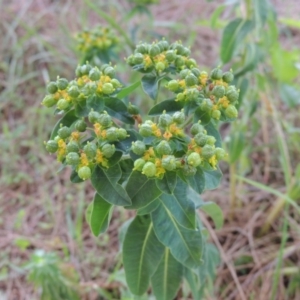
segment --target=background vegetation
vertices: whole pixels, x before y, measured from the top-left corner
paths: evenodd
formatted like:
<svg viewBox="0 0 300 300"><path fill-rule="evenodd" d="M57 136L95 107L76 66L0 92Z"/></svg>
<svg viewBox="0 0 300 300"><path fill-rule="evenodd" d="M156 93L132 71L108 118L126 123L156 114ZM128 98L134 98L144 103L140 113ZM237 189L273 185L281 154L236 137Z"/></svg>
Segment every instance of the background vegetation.
<svg viewBox="0 0 300 300"><path fill-rule="evenodd" d="M78 62L82 57L76 48L75 34L83 30L101 24L112 27L119 39L115 52L121 59L128 56L134 43L143 40L149 42L164 35L170 40L182 40L183 44L190 46L200 65L207 70L221 64L224 69L233 68L242 93L239 119L233 125L223 124L221 130L225 145L230 153L228 161L222 165L224 176L220 189L204 193L204 200L215 201L222 207L226 222L222 229L215 231L209 217L200 216L220 254L221 259L214 281L207 284L204 293L206 299L300 299L300 233L299 229L300 171L300 105L300 42L299 3L291 0L283 2L251 0L239 1L179 1L173 0L138 8L132 2L124 1L96 1L0 0L0 194L0 299L48 299L47 295L60 292L53 299L75 299L79 293L79 299L138 299L131 296L124 283L118 239L120 225L130 217L130 212L121 209L115 210L108 232L98 238L93 237L85 220L85 210L94 195L89 185L74 185L69 182L69 170L56 174L59 165L43 148L55 121L50 111L40 106L46 83L57 76L72 78ZM150 108L141 92L132 102L141 106L145 112ZM187 286L183 285L177 299L193 299ZM133 72L130 78L121 78L126 82L135 79Z"/></svg>

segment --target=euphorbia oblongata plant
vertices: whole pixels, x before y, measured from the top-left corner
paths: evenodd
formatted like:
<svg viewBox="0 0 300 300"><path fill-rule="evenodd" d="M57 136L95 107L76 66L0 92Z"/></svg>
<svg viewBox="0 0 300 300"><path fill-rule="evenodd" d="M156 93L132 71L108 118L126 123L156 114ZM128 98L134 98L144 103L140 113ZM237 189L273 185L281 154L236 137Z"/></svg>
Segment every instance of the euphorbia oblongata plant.
<svg viewBox="0 0 300 300"><path fill-rule="evenodd" d="M88 221L93 234L97 236L108 228L114 206L120 206L136 212L135 218L123 226L121 237L123 260L127 283L131 292L136 295L141 295L147 292L150 284L157 299L173 299L178 291L182 278L188 274L198 275L200 269L202 273L209 257L205 231L197 213L197 208L204 209L219 226L221 222L214 214L216 204L203 202L199 195L206 190L216 188L220 181L221 173L217 163L227 155L222 148L217 125L219 121L231 121L237 117L237 105L239 93L231 83L233 79L232 71L224 72L219 68L215 68L209 73L201 70L194 59L190 57L190 50L179 42L169 44L165 39L151 44L143 43L138 44L133 54L127 58L127 63L134 70L144 74L141 80L130 85L124 85L119 81L114 66L107 64L95 67L87 63L77 67L75 80L60 78L48 84L47 94L42 103L47 107L55 107L55 113L62 116L53 129L50 140L45 144L48 151L56 154L58 161L72 169L70 180L74 183L90 180L95 191L95 196L89 207ZM129 98L134 100L132 94L140 85L154 103L147 116L141 116L138 107L128 102ZM164 90L164 95L173 94L166 100L161 99L158 95L159 90Z"/></svg>

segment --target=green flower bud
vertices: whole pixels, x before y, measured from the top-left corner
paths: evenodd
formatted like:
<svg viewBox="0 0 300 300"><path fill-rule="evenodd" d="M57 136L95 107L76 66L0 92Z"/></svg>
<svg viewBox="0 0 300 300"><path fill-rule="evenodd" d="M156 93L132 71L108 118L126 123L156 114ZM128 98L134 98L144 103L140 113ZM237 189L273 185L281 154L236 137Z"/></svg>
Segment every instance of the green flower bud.
<svg viewBox="0 0 300 300"><path fill-rule="evenodd" d="M140 158L136 160L135 159L134 166L134 170L141 171L142 171L145 164L146 163L144 159Z"/></svg>
<svg viewBox="0 0 300 300"><path fill-rule="evenodd" d="M52 107L56 104L56 100L50 95L46 95L42 102L42 106L43 105L49 108Z"/></svg>
<svg viewBox="0 0 300 300"><path fill-rule="evenodd" d="M168 114L167 114L164 112L163 114L159 116L159 123L158 121L159 126L165 128L171 124L172 122L172 117Z"/></svg>
<svg viewBox="0 0 300 300"><path fill-rule="evenodd" d="M146 145L141 141L134 141L136 142L132 142L131 150L137 155L143 155L146 150Z"/></svg>
<svg viewBox="0 0 300 300"><path fill-rule="evenodd" d="M47 91L51 94L55 94L57 92L58 88L56 83L55 82L52 82L48 83L47 87Z"/></svg>
<svg viewBox="0 0 300 300"><path fill-rule="evenodd" d="M73 98L77 98L80 94L79 90L77 86L74 85L70 87L67 92L69 96Z"/></svg>
<svg viewBox="0 0 300 300"><path fill-rule="evenodd" d="M100 79L101 74L100 70L96 67L92 69L89 73L89 77L92 81L96 81Z"/></svg>
<svg viewBox="0 0 300 300"><path fill-rule="evenodd" d="M67 154L66 158L66 162L68 165L72 165L74 166L78 165L80 161L80 157L79 157L78 153L74 152L71 152Z"/></svg>
<svg viewBox="0 0 300 300"><path fill-rule="evenodd" d="M144 54L148 53L148 47L144 44L140 44L136 46L136 48L135 53L139 53Z"/></svg>
<svg viewBox="0 0 300 300"><path fill-rule="evenodd" d="M176 97L176 101L181 101L185 100L185 94L183 93L178 93Z"/></svg>
<svg viewBox="0 0 300 300"><path fill-rule="evenodd" d="M46 144L46 150L50 153L55 153L58 149L58 145L57 141L53 140L49 140Z"/></svg>
<svg viewBox="0 0 300 300"><path fill-rule="evenodd" d="M215 151L215 153L217 160L221 160L225 158L226 154L227 153L223 150L225 149L220 148L216 148Z"/></svg>
<svg viewBox="0 0 300 300"><path fill-rule="evenodd" d="M149 55L152 57L154 57L158 55L161 51L159 47L159 46L154 44L154 45L151 46L149 50Z"/></svg>
<svg viewBox="0 0 300 300"><path fill-rule="evenodd" d="M221 69L217 68L213 69L210 75L211 79L216 80L220 80L222 77L223 73Z"/></svg>
<svg viewBox="0 0 300 300"><path fill-rule="evenodd" d="M215 150L213 146L209 145L205 145L202 149L201 154L202 155L204 159L208 159L212 157L215 153Z"/></svg>
<svg viewBox="0 0 300 300"><path fill-rule="evenodd" d="M199 133L203 133L204 129L204 128L200 123L197 123L193 124L190 131L192 135L197 135Z"/></svg>
<svg viewBox="0 0 300 300"><path fill-rule="evenodd" d="M226 95L228 99L231 103L235 103L238 99L239 98L239 94L234 87L230 88L232 87L228 88L227 93L226 91Z"/></svg>
<svg viewBox="0 0 300 300"><path fill-rule="evenodd" d="M88 115L88 119L90 122L94 124L95 123L100 121L100 115L99 113L95 111L91 111Z"/></svg>
<svg viewBox="0 0 300 300"><path fill-rule="evenodd" d="M106 114L108 113L104 113L100 115L99 113L98 123L99 122L101 126L105 127L105 128L110 126L112 124L112 120L110 116L111 115Z"/></svg>
<svg viewBox="0 0 300 300"><path fill-rule="evenodd" d="M75 124L75 129L80 132L84 132L86 130L87 126L87 125L84 120L78 120Z"/></svg>
<svg viewBox="0 0 300 300"><path fill-rule="evenodd" d="M139 134L140 132L141 136L145 137L149 137L152 136L152 129L151 125L147 124L142 124L139 128Z"/></svg>
<svg viewBox="0 0 300 300"><path fill-rule="evenodd" d="M182 45L177 43L174 45L177 55L183 55L185 51L185 47Z"/></svg>
<svg viewBox="0 0 300 300"><path fill-rule="evenodd" d="M134 53L133 60L134 65L142 64L144 62L144 58L143 54L139 53L136 53L135 55Z"/></svg>
<svg viewBox="0 0 300 300"><path fill-rule="evenodd" d="M169 155L172 154L172 150L168 142L164 140L160 142L155 148L156 152L161 156L165 155Z"/></svg>
<svg viewBox="0 0 300 300"><path fill-rule="evenodd" d="M104 74L112 78L116 77L115 76L115 69L112 67L110 66L104 69Z"/></svg>
<svg viewBox="0 0 300 300"><path fill-rule="evenodd" d="M81 66L78 65L75 71L75 73L77 77L81 77L83 74L81 72Z"/></svg>
<svg viewBox="0 0 300 300"><path fill-rule="evenodd" d="M207 143L206 141L207 144L212 146L215 145L216 141L216 138L213 136L207 136Z"/></svg>
<svg viewBox="0 0 300 300"><path fill-rule="evenodd" d="M197 68L192 68L191 71L197 78L199 77L201 73L199 69Z"/></svg>
<svg viewBox="0 0 300 300"><path fill-rule="evenodd" d="M213 106L212 101L208 98L205 99L204 98L200 106L201 110L208 112L210 112L211 111Z"/></svg>
<svg viewBox="0 0 300 300"><path fill-rule="evenodd" d="M198 80L196 76L192 74L190 74L185 77L185 82L187 86L193 86L197 84L198 84Z"/></svg>
<svg viewBox="0 0 300 300"><path fill-rule="evenodd" d="M127 131L123 128L118 128L117 130L117 134L118 140L122 140L126 138L127 136Z"/></svg>
<svg viewBox="0 0 300 300"><path fill-rule="evenodd" d="M85 166L81 167L78 171L78 175L81 179L86 180L90 178L91 176L91 169L89 167Z"/></svg>
<svg viewBox="0 0 300 300"><path fill-rule="evenodd" d="M183 111L178 112L180 111L176 112L175 112L172 117L172 121L178 124L179 125L183 124L185 120L185 116Z"/></svg>
<svg viewBox="0 0 300 300"><path fill-rule="evenodd" d="M133 105L130 103L129 104L127 108L128 113L132 115L137 115L141 112L139 112L139 108L137 106Z"/></svg>
<svg viewBox="0 0 300 300"><path fill-rule="evenodd" d="M86 155L88 159L94 159L96 155L97 151L97 148L95 144L93 143L89 143L89 142L84 146L83 150Z"/></svg>
<svg viewBox="0 0 300 300"><path fill-rule="evenodd" d="M168 82L167 87L168 89L174 92L179 91L177 90L181 87L180 86L177 80L172 80Z"/></svg>
<svg viewBox="0 0 300 300"><path fill-rule="evenodd" d="M190 49L186 47L184 47L184 50L182 54L183 56L188 57L191 53Z"/></svg>
<svg viewBox="0 0 300 300"><path fill-rule="evenodd" d="M205 134L201 132L199 133L197 133L194 138L195 141L198 146L203 147L207 142L208 136Z"/></svg>
<svg viewBox="0 0 300 300"><path fill-rule="evenodd" d="M109 64L104 64L100 67L100 71L104 73L105 69L109 67L111 67L111 65Z"/></svg>
<svg viewBox="0 0 300 300"><path fill-rule="evenodd" d="M62 98L63 99L60 99L57 103L57 108L61 110L67 110L69 108L70 104L67 100Z"/></svg>
<svg viewBox="0 0 300 300"><path fill-rule="evenodd" d="M214 110L213 112L212 110L212 115L211 115L213 119L218 120L219 120L221 116L221 112L218 110Z"/></svg>
<svg viewBox="0 0 300 300"><path fill-rule="evenodd" d="M65 90L67 87L69 83L67 79L63 78L59 78L57 81L57 86L59 90Z"/></svg>
<svg viewBox="0 0 300 300"><path fill-rule="evenodd" d="M165 40L163 40L159 42L158 44L159 48L160 46L161 52L163 51L166 51L169 47L169 43Z"/></svg>
<svg viewBox="0 0 300 300"><path fill-rule="evenodd" d="M175 66L177 69L181 69L185 64L185 60L180 56L177 56L176 60L175 61Z"/></svg>
<svg viewBox="0 0 300 300"><path fill-rule="evenodd" d="M114 89L113 85L110 83L104 83L102 87L102 92L105 94L109 94L113 93Z"/></svg>
<svg viewBox="0 0 300 300"><path fill-rule="evenodd" d="M83 65L80 67L80 71L81 75L88 75L91 69L91 66L89 65L85 65L87 64Z"/></svg>
<svg viewBox="0 0 300 300"><path fill-rule="evenodd" d="M147 162L143 167L142 172L142 174L146 175L147 177L151 177L155 176L156 172L156 168L155 164L151 162Z"/></svg>
<svg viewBox="0 0 300 300"><path fill-rule="evenodd" d="M107 129L106 132L106 137L107 141L112 142L117 141L118 139L118 131L116 127L111 127Z"/></svg>
<svg viewBox="0 0 300 300"><path fill-rule="evenodd" d="M180 71L179 75L181 79L184 79L191 73L189 69L184 69Z"/></svg>
<svg viewBox="0 0 300 300"><path fill-rule="evenodd" d="M78 142L74 141L70 141L67 145L66 149L68 153L73 152L78 152L80 149Z"/></svg>
<svg viewBox="0 0 300 300"><path fill-rule="evenodd" d="M187 92L186 96L189 101L193 101L197 99L199 95L199 92L197 88L191 88L187 90Z"/></svg>
<svg viewBox="0 0 300 300"><path fill-rule="evenodd" d="M227 83L229 83L233 81L234 77L233 73L231 72L225 72L222 77L223 81Z"/></svg>
<svg viewBox="0 0 300 300"><path fill-rule="evenodd" d="M68 138L71 135L72 131L69 127L65 126L61 127L58 131L58 134L60 138L64 139Z"/></svg>
<svg viewBox="0 0 300 300"><path fill-rule="evenodd" d="M196 59L190 58L188 59L187 59L185 63L188 68L192 68L196 66L197 66L197 62L194 60Z"/></svg>
<svg viewBox="0 0 300 300"><path fill-rule="evenodd" d="M225 113L226 117L227 117L231 119L237 118L238 114L238 112L236 108L234 107L236 106L230 105L226 108Z"/></svg>
<svg viewBox="0 0 300 300"><path fill-rule="evenodd" d="M223 97L225 93L225 89L224 86L217 85L219 86L215 86L212 91L212 94L218 98L222 98Z"/></svg>
<svg viewBox="0 0 300 300"><path fill-rule="evenodd" d="M164 63L162 62L158 62L157 64L156 62L155 68L158 72L162 72L165 68L166 67Z"/></svg>
<svg viewBox="0 0 300 300"><path fill-rule="evenodd" d="M111 83L115 89L122 87L122 84L118 81L120 80L118 80L114 78L114 79L111 80Z"/></svg>
<svg viewBox="0 0 300 300"><path fill-rule="evenodd" d="M116 150L115 147L115 145L107 144L106 144L102 147L101 151L106 158L109 158L113 156Z"/></svg>
<svg viewBox="0 0 300 300"><path fill-rule="evenodd" d="M133 66L136 65L134 58L134 55L129 55L131 56L127 57L126 61L129 66Z"/></svg>
<svg viewBox="0 0 300 300"><path fill-rule="evenodd" d="M169 155L165 157L162 160L162 167L167 170L170 171L172 171L176 169L176 160L174 156L173 155Z"/></svg>
<svg viewBox="0 0 300 300"><path fill-rule="evenodd" d="M200 153L194 152L190 154L189 155L187 159L188 164L191 166L196 167L200 165L201 163L201 158L199 154Z"/></svg>
<svg viewBox="0 0 300 300"><path fill-rule="evenodd" d="M174 50L168 50L165 54L166 60L169 62L173 62L176 58L177 56Z"/></svg>

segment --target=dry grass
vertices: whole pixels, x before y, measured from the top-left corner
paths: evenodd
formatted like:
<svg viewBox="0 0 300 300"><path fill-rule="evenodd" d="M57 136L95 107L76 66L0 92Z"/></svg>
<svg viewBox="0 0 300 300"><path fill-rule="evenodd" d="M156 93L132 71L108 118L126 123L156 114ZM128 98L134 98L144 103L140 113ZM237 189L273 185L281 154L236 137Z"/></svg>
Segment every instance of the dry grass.
<svg viewBox="0 0 300 300"><path fill-rule="evenodd" d="M93 195L90 185L74 185L69 182L69 170L56 175L58 163L44 151L43 144L55 121L48 111L40 106L46 81L59 75L71 78L77 62L72 35L83 27L95 24L100 20L81 1L17 0L6 2L0 0L0 38L0 175L0 299L37 299L37 294L26 280L21 268L35 248L58 252L70 269L75 268L80 277L80 287L86 292L82 299L100 299L96 292L98 287L111 291L117 291L123 286L119 281L109 280L110 274L115 274L120 260L118 246L118 228L129 216L128 212L116 208L109 231L98 239L93 237L84 219L84 212ZM243 205L235 210L234 218L230 218L229 205L229 186L228 167L223 165L224 177L221 188L204 194L205 199L217 202L223 209L226 221L222 230L214 231L209 220L202 216L203 221L209 230L212 240L219 249L222 259L217 274L214 297L209 299L229 300L252 299L261 300L270 299L273 282L273 274L276 266L282 235L282 218L278 219L267 234L260 236L260 230L276 197L240 182L237 188L237 196ZM198 29L196 22L210 15L216 4L209 4L204 1L184 1L171 0L152 8L158 31L170 38L181 38L185 41L186 27L179 26L170 33L165 20L188 25L191 33L190 42L194 39L193 48L201 64L211 67L215 65L218 52L219 35L207 27ZM285 193L283 174L277 159L279 153L275 145L273 126L268 126L268 144L264 144L263 134L260 130L252 141L251 166L247 176L258 182L263 182ZM288 240L283 254L284 260L276 299L300 299L300 290L289 296L286 289L293 275L299 274L300 256L299 216L291 208L287 217L289 221ZM110 11L117 19L121 11L129 5L123 0L121 5L109 7ZM296 142L291 142L292 159L300 161ZM286 117L291 124L299 123L295 115L287 110ZM138 20L134 19L128 27L134 27ZM23 239L27 244L24 250L20 245ZM145 23L150 22L143 16ZM126 51L120 55L126 56Z"/></svg>

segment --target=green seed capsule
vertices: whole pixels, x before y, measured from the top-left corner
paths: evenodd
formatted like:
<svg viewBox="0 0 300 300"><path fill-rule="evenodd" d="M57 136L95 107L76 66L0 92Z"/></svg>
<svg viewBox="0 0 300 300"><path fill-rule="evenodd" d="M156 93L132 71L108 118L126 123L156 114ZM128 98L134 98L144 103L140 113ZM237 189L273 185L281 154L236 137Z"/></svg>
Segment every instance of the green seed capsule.
<svg viewBox="0 0 300 300"><path fill-rule="evenodd" d="M233 73L231 72L225 72L222 77L223 81L227 83L229 83L233 81L234 77Z"/></svg>
<svg viewBox="0 0 300 300"><path fill-rule="evenodd" d="M210 145L206 145L202 148L201 155L202 155L204 159L208 159L212 157L215 153L215 149Z"/></svg>
<svg viewBox="0 0 300 300"><path fill-rule="evenodd" d="M67 144L66 151L67 149L67 153L75 152L79 152L80 148L78 142L74 141L71 141Z"/></svg>
<svg viewBox="0 0 300 300"><path fill-rule="evenodd" d="M195 59L190 58L188 59L187 59L185 63L188 68L192 68L196 66L197 66L197 61L196 63Z"/></svg>
<svg viewBox="0 0 300 300"><path fill-rule="evenodd" d="M100 67L100 71L104 73L105 69L109 67L110 67L112 66L108 64L104 64Z"/></svg>
<svg viewBox="0 0 300 300"><path fill-rule="evenodd" d="M118 80L114 78L114 79L111 80L111 83L115 89L122 87L122 84L118 81L120 80Z"/></svg>
<svg viewBox="0 0 300 300"><path fill-rule="evenodd" d="M164 114L160 115L158 124L160 125L158 126L165 128L171 124L172 122L172 118L169 114L163 113Z"/></svg>
<svg viewBox="0 0 300 300"><path fill-rule="evenodd" d="M178 70L179 69L183 68L185 64L185 60L180 56L177 56L176 60L175 61L175 66Z"/></svg>
<svg viewBox="0 0 300 300"><path fill-rule="evenodd" d="M197 135L199 133L203 133L204 129L204 128L200 123L197 123L193 124L190 131L192 135Z"/></svg>
<svg viewBox="0 0 300 300"><path fill-rule="evenodd" d="M139 134L140 132L141 136L145 137L149 137L152 136L153 132L152 134L152 129L151 125L147 124L142 124L139 129Z"/></svg>
<svg viewBox="0 0 300 300"><path fill-rule="evenodd" d="M132 142L131 150L137 155L143 155L146 150L146 145L141 141L134 141L136 142Z"/></svg>
<svg viewBox="0 0 300 300"><path fill-rule="evenodd" d="M73 98L77 98L80 94L79 90L77 86L74 85L70 87L67 92L70 97Z"/></svg>
<svg viewBox="0 0 300 300"><path fill-rule="evenodd" d="M110 127L110 128L106 130L106 137L107 141L112 142L117 141L118 139L118 132L116 127Z"/></svg>
<svg viewBox="0 0 300 300"><path fill-rule="evenodd" d="M189 48L185 47L184 46L184 50L182 54L182 55L186 57L190 56L191 52Z"/></svg>
<svg viewBox="0 0 300 300"><path fill-rule="evenodd" d="M231 103L235 103L238 99L239 98L239 94L236 90L235 88L229 88L226 93L226 95L228 99Z"/></svg>
<svg viewBox="0 0 300 300"><path fill-rule="evenodd" d="M164 155L168 155L172 154L172 150L168 142L164 140L160 142L155 148L155 149L158 154L158 155L162 156Z"/></svg>
<svg viewBox="0 0 300 300"><path fill-rule="evenodd" d="M110 116L111 115L109 115L105 113L101 114L101 115L99 114L98 122L99 122L101 126L105 127L105 128L110 126L112 124L112 120Z"/></svg>
<svg viewBox="0 0 300 300"><path fill-rule="evenodd" d="M219 120L221 116L221 112L219 110L215 110L211 113L213 114L211 115L213 119L218 120Z"/></svg>
<svg viewBox="0 0 300 300"><path fill-rule="evenodd" d="M49 108L54 106L56 104L56 100L54 99L52 95L46 95L42 102L42 106L43 104L44 106Z"/></svg>
<svg viewBox="0 0 300 300"><path fill-rule="evenodd" d="M113 93L114 89L113 85L110 83L104 83L102 87L102 91L103 93L108 95L109 94Z"/></svg>
<svg viewBox="0 0 300 300"><path fill-rule="evenodd" d="M215 86L212 91L212 94L218 98L222 98L223 97L225 93L225 89L224 86L217 85L219 86Z"/></svg>
<svg viewBox="0 0 300 300"><path fill-rule="evenodd" d="M231 119L237 118L238 114L238 112L236 108L234 107L236 106L230 105L226 108L225 113L226 117L227 117Z"/></svg>
<svg viewBox="0 0 300 300"><path fill-rule="evenodd" d="M207 143L208 137L207 135L201 132L199 133L197 133L194 138L195 141L198 146L202 147Z"/></svg>
<svg viewBox="0 0 300 300"><path fill-rule="evenodd" d="M174 156L173 155L169 155L165 157L162 160L162 167L167 170L170 171L172 171L176 169L176 160Z"/></svg>
<svg viewBox="0 0 300 300"><path fill-rule="evenodd" d="M50 153L55 153L58 149L58 145L57 141L53 140L49 140L46 144L46 150Z"/></svg>
<svg viewBox="0 0 300 300"><path fill-rule="evenodd" d="M80 71L82 75L88 75L92 67L90 65L86 64L84 65L83 65L80 67Z"/></svg>
<svg viewBox="0 0 300 300"><path fill-rule="evenodd" d="M75 124L75 129L80 132L84 132L86 130L87 126L87 125L84 120L78 120Z"/></svg>
<svg viewBox="0 0 300 300"><path fill-rule="evenodd" d="M69 83L67 79L63 78L59 78L57 81L57 86L59 90L65 90L67 88Z"/></svg>
<svg viewBox="0 0 300 300"><path fill-rule="evenodd" d="M168 50L169 46L169 43L165 40L163 40L158 43L159 47L163 50L161 51L165 51Z"/></svg>
<svg viewBox="0 0 300 300"><path fill-rule="evenodd" d="M225 149L220 148L216 148L215 151L215 153L217 160L221 160L225 158L226 154L227 153L223 150Z"/></svg>
<svg viewBox="0 0 300 300"><path fill-rule="evenodd" d="M178 93L176 97L176 101L184 101L186 97L184 93Z"/></svg>
<svg viewBox="0 0 300 300"><path fill-rule="evenodd" d="M192 101L197 100L198 97L200 93L199 92L197 88L191 88L187 90L187 92L186 96L189 101Z"/></svg>
<svg viewBox="0 0 300 300"><path fill-rule="evenodd" d="M172 80L168 82L167 87L168 89L174 92L179 91L177 90L181 87L180 86L177 80Z"/></svg>
<svg viewBox="0 0 300 300"><path fill-rule="evenodd" d="M88 118L89 122L93 123L93 124L97 122L100 122L100 115L99 113L95 111L91 111L88 115Z"/></svg>
<svg viewBox="0 0 300 300"><path fill-rule="evenodd" d="M57 108L61 110L66 110L70 107L70 103L65 99L61 98L63 99L60 99L57 103Z"/></svg>
<svg viewBox="0 0 300 300"><path fill-rule="evenodd" d="M140 158L136 160L135 159L134 166L134 170L141 171L142 171L145 164L146 163L144 159Z"/></svg>
<svg viewBox="0 0 300 300"><path fill-rule="evenodd" d="M76 71L75 69L75 74L77 77L81 77L83 74L81 72L81 66L77 66Z"/></svg>
<svg viewBox="0 0 300 300"><path fill-rule="evenodd" d="M126 138L127 136L127 131L123 128L118 128L117 130L117 134L118 140L122 140Z"/></svg>
<svg viewBox="0 0 300 300"><path fill-rule="evenodd" d="M161 51L158 45L153 45L150 47L149 54L152 58L153 57L157 56Z"/></svg>
<svg viewBox="0 0 300 300"><path fill-rule="evenodd" d="M50 82L47 86L47 91L51 94L55 94L57 92L58 88L56 82Z"/></svg>
<svg viewBox="0 0 300 300"><path fill-rule="evenodd" d="M210 99L208 98L207 98L203 100L200 106L201 110L208 112L210 112L212 109L213 105Z"/></svg>
<svg viewBox="0 0 300 300"><path fill-rule="evenodd" d="M96 81L100 79L101 74L100 70L96 67L92 69L89 73L89 77L92 81Z"/></svg>
<svg viewBox="0 0 300 300"><path fill-rule="evenodd" d="M142 174L146 175L147 177L151 177L155 176L156 172L156 168L155 164L151 162L147 162L143 167L142 172Z"/></svg>
<svg viewBox="0 0 300 300"><path fill-rule="evenodd" d="M136 53L146 54L148 51L148 47L144 44L140 44L136 46L135 54Z"/></svg>
<svg viewBox="0 0 300 300"><path fill-rule="evenodd" d="M207 144L212 146L215 145L216 141L216 138L213 136L207 136L207 143L206 141Z"/></svg>
<svg viewBox="0 0 300 300"><path fill-rule="evenodd" d="M86 180L90 178L91 176L91 169L89 167L85 166L81 167L78 171L78 175L81 179Z"/></svg>
<svg viewBox="0 0 300 300"><path fill-rule="evenodd" d="M189 155L187 159L188 164L191 166L196 167L200 165L201 163L201 158L199 154L200 153L194 152L190 154Z"/></svg>
<svg viewBox="0 0 300 300"><path fill-rule="evenodd" d="M183 111L179 111L181 112L175 112L172 117L172 121L178 124L179 125L183 124L185 120L185 116Z"/></svg>
<svg viewBox="0 0 300 300"><path fill-rule="evenodd" d="M141 112L139 112L139 108L137 106L133 105L130 103L129 104L127 108L128 113L132 115L137 115Z"/></svg>
<svg viewBox="0 0 300 300"><path fill-rule="evenodd" d="M223 73L221 69L217 68L216 68L212 70L211 75L210 74L211 79L216 80L220 80L222 77Z"/></svg>
<svg viewBox="0 0 300 300"><path fill-rule="evenodd" d="M175 48L177 55L183 55L185 51L185 47L183 45L179 44L176 43L175 46Z"/></svg>
<svg viewBox="0 0 300 300"><path fill-rule="evenodd" d="M106 68L105 67L104 74L112 78L116 77L115 76L115 69L112 67L110 66Z"/></svg>
<svg viewBox="0 0 300 300"><path fill-rule="evenodd" d="M173 62L176 58L177 56L174 50L168 50L165 54L166 60L169 62Z"/></svg>
<svg viewBox="0 0 300 300"><path fill-rule="evenodd" d="M143 63L144 62L144 58L143 54L139 53L136 53L135 55L134 53L133 60L134 65L138 65Z"/></svg>
<svg viewBox="0 0 300 300"><path fill-rule="evenodd" d="M165 68L166 67L164 63L162 62L158 62L157 64L156 62L155 68L158 72L162 72Z"/></svg>
<svg viewBox="0 0 300 300"><path fill-rule="evenodd" d="M64 126L62 127L58 130L58 134L60 138L65 139L69 137L70 136L72 132L71 128L67 127L68 126Z"/></svg>
<svg viewBox="0 0 300 300"><path fill-rule="evenodd" d="M115 147L115 145L107 144L106 144L102 147L101 151L106 158L109 158L113 156L116 150Z"/></svg>
<svg viewBox="0 0 300 300"><path fill-rule="evenodd" d="M86 155L88 159L94 159L96 155L97 151L97 148L95 144L93 143L89 143L89 142L84 146L83 150Z"/></svg>
<svg viewBox="0 0 300 300"><path fill-rule="evenodd" d="M198 84L198 80L196 76L192 74L190 74L185 77L185 82L187 86L193 86L197 84Z"/></svg>
<svg viewBox="0 0 300 300"><path fill-rule="evenodd" d="M184 79L191 73L189 69L184 69L180 71L179 75L181 79Z"/></svg>
<svg viewBox="0 0 300 300"><path fill-rule="evenodd" d="M184 165L183 170L184 175L187 176L193 176L195 175L197 171L196 167L188 165Z"/></svg>
<svg viewBox="0 0 300 300"><path fill-rule="evenodd" d="M80 157L79 157L78 153L74 152L71 152L67 154L66 158L66 162L68 165L72 165L74 166L78 165L80 161Z"/></svg>
<svg viewBox="0 0 300 300"><path fill-rule="evenodd" d="M201 73L199 69L197 68L192 68L191 71L197 78L199 77Z"/></svg>

